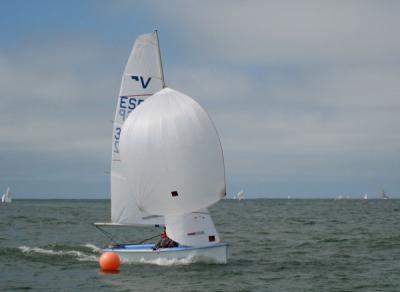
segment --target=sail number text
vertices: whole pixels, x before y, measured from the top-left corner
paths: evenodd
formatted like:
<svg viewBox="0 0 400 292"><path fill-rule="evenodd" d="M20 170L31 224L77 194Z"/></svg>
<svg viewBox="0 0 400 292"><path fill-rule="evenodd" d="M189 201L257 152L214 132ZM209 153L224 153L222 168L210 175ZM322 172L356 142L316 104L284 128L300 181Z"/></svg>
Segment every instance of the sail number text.
<svg viewBox="0 0 400 292"><path fill-rule="evenodd" d="M131 112L145 100L136 97L122 96L121 95L119 100L118 107L118 113L122 119L124 121L128 116L130 112ZM114 150L112 150L116 153L119 153L119 143L121 131L121 127L116 127L114 130Z"/></svg>
<svg viewBox="0 0 400 292"><path fill-rule="evenodd" d="M115 153L119 153L119 143L121 131L121 128L120 127L116 127L114 131L114 151Z"/></svg>
<svg viewBox="0 0 400 292"><path fill-rule="evenodd" d="M135 109L138 105L144 101L143 99L135 98L137 97L120 96L119 105L119 115L122 117L123 121L128 117L129 113Z"/></svg>

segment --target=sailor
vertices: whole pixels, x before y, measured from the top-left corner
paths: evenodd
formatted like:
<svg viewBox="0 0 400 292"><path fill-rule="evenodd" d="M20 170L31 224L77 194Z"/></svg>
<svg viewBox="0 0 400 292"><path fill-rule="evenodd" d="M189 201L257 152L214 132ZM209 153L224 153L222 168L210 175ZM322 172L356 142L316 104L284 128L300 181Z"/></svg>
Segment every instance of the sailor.
<svg viewBox="0 0 400 292"><path fill-rule="evenodd" d="M167 239L168 237L166 231L166 225L165 227L164 225L163 230L160 235L160 238L163 239Z"/></svg>
<svg viewBox="0 0 400 292"><path fill-rule="evenodd" d="M161 248L168 248L177 247L178 245L179 244L168 237L166 231L166 227L164 226L163 230L160 235L160 239L155 245L153 249L155 250Z"/></svg>

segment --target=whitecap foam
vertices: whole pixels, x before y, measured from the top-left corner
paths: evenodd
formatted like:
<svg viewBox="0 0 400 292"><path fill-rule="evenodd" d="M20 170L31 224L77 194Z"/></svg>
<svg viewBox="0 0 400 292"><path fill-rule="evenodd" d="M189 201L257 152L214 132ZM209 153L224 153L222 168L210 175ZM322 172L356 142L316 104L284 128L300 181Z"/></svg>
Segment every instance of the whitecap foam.
<svg viewBox="0 0 400 292"><path fill-rule="evenodd" d="M92 250L93 252L98 253L102 253L103 251L103 249L98 247L93 244L89 243L87 243L84 245L83 246Z"/></svg>
<svg viewBox="0 0 400 292"><path fill-rule="evenodd" d="M56 250L40 248L41 247L35 247L21 246L17 248L23 252L23 253L28 254L43 254L47 255L64 256L66 255L75 257L78 261L98 261L98 257L94 255L89 255L84 253L80 251L71 250L69 251Z"/></svg>
<svg viewBox="0 0 400 292"><path fill-rule="evenodd" d="M193 256L192 256L184 258L178 259L157 258L152 260L147 260L143 258L140 261L140 263L147 264L151 264L161 266L167 266L184 265L188 265L197 261L197 258Z"/></svg>

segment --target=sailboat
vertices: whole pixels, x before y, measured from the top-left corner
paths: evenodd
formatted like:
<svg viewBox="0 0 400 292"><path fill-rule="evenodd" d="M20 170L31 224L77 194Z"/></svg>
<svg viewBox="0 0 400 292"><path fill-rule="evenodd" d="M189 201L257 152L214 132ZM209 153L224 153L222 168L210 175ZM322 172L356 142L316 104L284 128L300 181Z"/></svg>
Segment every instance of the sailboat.
<svg viewBox="0 0 400 292"><path fill-rule="evenodd" d="M160 259L175 260L185 259L221 263L227 263L227 244L220 243L220 238L207 208L226 196L225 172L222 148L216 128L205 110L192 98L178 91L166 87L164 78L157 32L141 35L136 39L123 74L113 127L111 174L111 223L94 223L96 227L111 226L165 226L167 236L178 244L177 248L155 248L155 244L121 244L110 246L103 251L112 251L118 254L122 262L145 262Z"/></svg>
<svg viewBox="0 0 400 292"><path fill-rule="evenodd" d="M366 194L365 192L363 199L367 200L368 198L367 192Z"/></svg>
<svg viewBox="0 0 400 292"><path fill-rule="evenodd" d="M3 193L1 200L2 203L10 203L12 202L10 189L8 186L5 193Z"/></svg>
<svg viewBox="0 0 400 292"><path fill-rule="evenodd" d="M389 198L385 192L384 189L382 189L381 196L382 199L389 199Z"/></svg>
<svg viewBox="0 0 400 292"><path fill-rule="evenodd" d="M239 200L239 201L244 199L245 197L244 191L242 190L238 192L234 198L235 199Z"/></svg>
<svg viewBox="0 0 400 292"><path fill-rule="evenodd" d="M11 188L7 187L6 192L2 195L1 202L4 203L10 203L12 202L10 189Z"/></svg>

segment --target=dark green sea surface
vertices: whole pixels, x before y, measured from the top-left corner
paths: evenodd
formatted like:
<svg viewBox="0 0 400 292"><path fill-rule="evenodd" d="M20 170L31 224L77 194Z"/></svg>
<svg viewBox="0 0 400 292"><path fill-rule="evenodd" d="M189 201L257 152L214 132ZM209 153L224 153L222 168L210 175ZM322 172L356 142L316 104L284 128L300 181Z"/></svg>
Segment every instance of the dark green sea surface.
<svg viewBox="0 0 400 292"><path fill-rule="evenodd" d="M246 200L242 201L224 200L210 209L222 241L229 244L227 265L193 263L188 265L165 263L161 266L153 264L124 264L118 274L100 274L97 262L100 252L99 248L109 244L108 240L92 226L92 222L109 220L110 202L105 200L16 200L10 205L0 205L0 291L16 290L57 291L214 291L400 291L400 200ZM119 229L118 235L130 242L137 242L158 233L160 229L150 228Z"/></svg>

